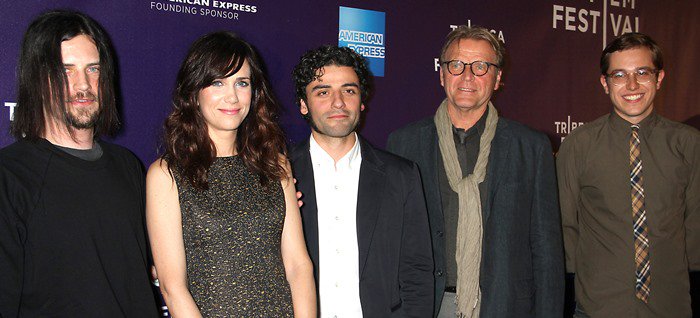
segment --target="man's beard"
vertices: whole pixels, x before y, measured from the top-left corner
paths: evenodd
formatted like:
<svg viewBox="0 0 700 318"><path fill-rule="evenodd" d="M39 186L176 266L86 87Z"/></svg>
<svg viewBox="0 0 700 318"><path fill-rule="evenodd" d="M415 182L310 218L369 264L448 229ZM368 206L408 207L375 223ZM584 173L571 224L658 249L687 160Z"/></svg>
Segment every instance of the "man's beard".
<svg viewBox="0 0 700 318"><path fill-rule="evenodd" d="M71 105L71 102L78 99L91 99L97 106L96 108L90 107L86 107L74 108L71 106L66 109L66 122L68 126L78 129L87 129L95 127L99 119L100 112L99 99L91 92L79 92L68 100L67 104Z"/></svg>
<svg viewBox="0 0 700 318"><path fill-rule="evenodd" d="M331 137L340 138L348 136L353 132L354 132L359 124L359 121L351 124L346 127L332 127L324 125L318 125L314 119L312 113L313 112L309 107L309 112L306 117L308 123L313 131L315 131L320 134ZM341 112L346 115L350 115L350 113L346 111ZM327 113L322 115L326 116Z"/></svg>

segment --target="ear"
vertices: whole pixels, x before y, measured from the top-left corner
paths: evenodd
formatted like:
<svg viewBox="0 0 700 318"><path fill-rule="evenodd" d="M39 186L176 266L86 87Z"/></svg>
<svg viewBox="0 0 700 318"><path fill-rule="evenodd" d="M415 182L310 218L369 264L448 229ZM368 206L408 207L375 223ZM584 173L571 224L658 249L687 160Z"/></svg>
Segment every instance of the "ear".
<svg viewBox="0 0 700 318"><path fill-rule="evenodd" d="M362 103L360 109L360 111L364 111L365 110L365 106L364 103Z"/></svg>
<svg viewBox="0 0 700 318"><path fill-rule="evenodd" d="M498 73L497 71L496 80L494 86L494 91L498 90L501 85L500 83L501 79L502 71L499 69Z"/></svg>
<svg viewBox="0 0 700 318"><path fill-rule="evenodd" d="M443 73L444 71L442 66L440 66L438 74L440 79L440 84L443 88L444 86L444 76L443 78L444 74Z"/></svg>
<svg viewBox="0 0 700 318"><path fill-rule="evenodd" d="M303 115L307 115L309 111L306 102L302 99L300 99L300 113Z"/></svg>
<svg viewBox="0 0 700 318"><path fill-rule="evenodd" d="M601 85L602 85L606 94L609 94L609 90L607 82L607 77L605 75L601 75L600 78Z"/></svg>
<svg viewBox="0 0 700 318"><path fill-rule="evenodd" d="M656 88L657 90L660 89L663 78L664 80L665 74L664 70L660 70L658 74L657 75Z"/></svg>

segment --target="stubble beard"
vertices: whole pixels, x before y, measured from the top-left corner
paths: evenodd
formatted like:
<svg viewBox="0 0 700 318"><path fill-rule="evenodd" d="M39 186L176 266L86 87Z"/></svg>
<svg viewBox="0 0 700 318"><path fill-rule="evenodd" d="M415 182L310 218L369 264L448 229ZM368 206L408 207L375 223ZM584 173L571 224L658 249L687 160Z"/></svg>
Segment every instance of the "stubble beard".
<svg viewBox="0 0 700 318"><path fill-rule="evenodd" d="M72 106L67 109L65 114L67 126L77 129L87 129L94 128L99 120L100 110L99 104L100 102L96 95L90 92L79 92L70 98L67 102L69 105L73 100L89 98L93 100L93 105L87 107L73 108Z"/></svg>
<svg viewBox="0 0 700 318"><path fill-rule="evenodd" d="M353 132L354 132L358 125L359 125L359 121L348 126L347 129L339 130L341 129L335 129L328 127L328 129L322 130L319 127L311 114L310 108L309 113L307 120L312 130L321 135L323 135L336 138L340 138L348 136Z"/></svg>

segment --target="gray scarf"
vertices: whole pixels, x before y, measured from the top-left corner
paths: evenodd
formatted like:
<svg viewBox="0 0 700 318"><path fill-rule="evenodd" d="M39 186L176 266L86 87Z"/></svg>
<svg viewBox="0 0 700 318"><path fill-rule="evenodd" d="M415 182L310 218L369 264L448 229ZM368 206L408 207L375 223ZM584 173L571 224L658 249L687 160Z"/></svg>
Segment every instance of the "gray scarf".
<svg viewBox="0 0 700 318"><path fill-rule="evenodd" d="M481 295L479 285L479 279L482 250L482 211L478 184L484 181L491 146L491 142L495 134L498 114L491 102L488 103L488 113L485 125L485 129L480 138L480 148L476 163L472 174L463 178L455 146L451 121L448 114L447 105L447 100L444 100L439 107L434 118L438 136L444 166L451 189L458 194L459 202L459 209L456 248L457 278L457 310L459 315L465 317L479 317Z"/></svg>

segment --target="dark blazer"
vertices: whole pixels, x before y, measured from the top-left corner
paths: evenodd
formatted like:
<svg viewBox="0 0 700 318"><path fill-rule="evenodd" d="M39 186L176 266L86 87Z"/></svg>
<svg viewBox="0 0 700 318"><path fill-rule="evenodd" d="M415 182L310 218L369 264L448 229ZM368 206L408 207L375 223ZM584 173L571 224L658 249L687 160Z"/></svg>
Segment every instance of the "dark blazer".
<svg viewBox="0 0 700 318"><path fill-rule="evenodd" d="M357 234L359 254L360 300L364 317L431 317L434 297L433 264L428 219L417 166L412 162L373 147L359 136L362 160L360 170L357 207ZM314 276L318 282L319 267L324 265L319 258L317 209L313 169L309 149L309 139L292 148L290 157L298 189L303 195L301 212L307 248L314 266Z"/></svg>
<svg viewBox="0 0 700 318"><path fill-rule="evenodd" d="M532 130L519 123L499 118L490 153L486 176L488 193L486 202L482 202L483 224L483 241L480 283L482 294L481 317L561 317L563 313L564 293L564 264L560 218L553 158L550 142L544 134ZM436 287L435 314L440 307L445 286L445 256L444 220L438 180L439 147L437 133L432 116L396 131L390 135L387 146L388 150L415 162L419 165L430 219L434 254Z"/></svg>

